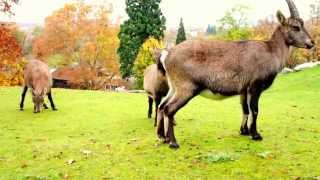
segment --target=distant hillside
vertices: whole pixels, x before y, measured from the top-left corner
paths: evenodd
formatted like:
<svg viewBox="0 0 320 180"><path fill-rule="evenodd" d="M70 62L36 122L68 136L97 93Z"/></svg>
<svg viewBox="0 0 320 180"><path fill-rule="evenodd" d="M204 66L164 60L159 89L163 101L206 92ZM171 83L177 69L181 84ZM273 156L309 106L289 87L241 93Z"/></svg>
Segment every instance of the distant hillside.
<svg viewBox="0 0 320 180"><path fill-rule="evenodd" d="M37 23L23 22L18 22L17 25L21 30L27 31L36 27L37 26L42 26L42 24L41 23Z"/></svg>

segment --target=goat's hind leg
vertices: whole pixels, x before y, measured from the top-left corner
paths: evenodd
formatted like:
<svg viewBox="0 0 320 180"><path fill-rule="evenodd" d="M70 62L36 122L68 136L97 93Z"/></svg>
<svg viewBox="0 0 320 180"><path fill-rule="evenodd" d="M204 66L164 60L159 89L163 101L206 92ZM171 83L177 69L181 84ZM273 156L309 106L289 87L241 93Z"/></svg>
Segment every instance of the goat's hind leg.
<svg viewBox="0 0 320 180"><path fill-rule="evenodd" d="M185 89L182 91L176 91L175 95L171 98L169 102L164 106L164 130L166 137L166 141L168 141L170 145L169 147L174 149L179 148L179 145L176 140L174 133L174 116L178 110L188 103L189 99L190 100L197 94L193 87L189 89Z"/></svg>
<svg viewBox="0 0 320 180"><path fill-rule="evenodd" d="M48 109L48 105L47 107L46 103L43 103L43 107L44 109Z"/></svg>
<svg viewBox="0 0 320 180"><path fill-rule="evenodd" d="M171 87L170 87L169 91L166 96L167 97L163 98L158 108L157 109L157 134L159 138L165 141L164 124L164 114L163 109L164 107L172 97L174 93L174 89Z"/></svg>
<svg viewBox="0 0 320 180"><path fill-rule="evenodd" d="M250 135L249 130L247 124L248 119L249 115L249 109L247 101L247 94L246 92L242 94L241 93L240 100L240 101L242 109L242 121L240 129L240 134L245 136L249 136Z"/></svg>
<svg viewBox="0 0 320 180"><path fill-rule="evenodd" d="M158 111L159 105L161 101L161 97L157 97L159 96L155 97L155 107L156 105L155 110L155 116L154 127L158 126L157 125L157 121Z"/></svg>
<svg viewBox="0 0 320 180"><path fill-rule="evenodd" d="M23 89L21 96L20 107L20 111L23 111L24 109L24 104L25 96L27 92L28 88L27 86L24 86Z"/></svg>
<svg viewBox="0 0 320 180"><path fill-rule="evenodd" d="M148 106L149 104L148 109L148 118L150 119L152 116L152 112L153 98L149 96L148 97Z"/></svg>
<svg viewBox="0 0 320 180"><path fill-rule="evenodd" d="M48 98L50 102L51 107L53 111L57 111L57 110L53 101L53 100L52 96L51 91L47 94L48 96Z"/></svg>

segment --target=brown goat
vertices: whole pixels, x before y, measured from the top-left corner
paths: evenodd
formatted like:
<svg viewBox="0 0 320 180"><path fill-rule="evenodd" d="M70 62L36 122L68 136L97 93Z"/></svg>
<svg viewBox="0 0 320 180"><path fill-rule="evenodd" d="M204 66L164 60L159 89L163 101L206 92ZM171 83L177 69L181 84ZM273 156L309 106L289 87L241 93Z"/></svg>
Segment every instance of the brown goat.
<svg viewBox="0 0 320 180"><path fill-rule="evenodd" d="M32 89L32 98L34 105L34 113L39 113L41 109L42 105L45 109L49 109L48 108L44 102L44 98L46 94L47 95L50 102L52 110L57 110L54 104L51 93L52 81L52 77L48 67L46 64L38 60L30 60L26 66L24 73L24 84L23 91L21 96L20 109L22 111L24 107L24 101L27 90L30 88Z"/></svg>
<svg viewBox="0 0 320 180"><path fill-rule="evenodd" d="M152 114L152 105L154 100L156 108L155 115L156 113L155 118L154 126L156 126L157 116L157 110L162 98L162 97L166 96L167 93L169 89L167 82L167 80L165 76L164 71L159 70L156 64L153 64L146 68L144 75L144 89L148 95L149 108L148 109L148 118L151 118Z"/></svg>
<svg viewBox="0 0 320 180"><path fill-rule="evenodd" d="M257 129L258 103L261 93L265 90L270 87L277 74L282 70L288 58L290 46L309 49L313 47L314 43L304 26L303 21L299 16L297 9L292 0L286 0L290 10L291 17L287 19L279 10L277 16L280 24L276 29L269 41L239 41L241 42L201 40L187 41L169 50L167 57L163 56L158 64L165 68L170 89L168 94L161 103L159 109L157 123L157 134L166 143L170 143L170 148L177 148L179 147L174 134L174 116L177 111L185 105L194 97L204 92L217 98L240 95L243 114L243 119L240 130L241 135L251 135L253 140L263 140Z"/></svg>

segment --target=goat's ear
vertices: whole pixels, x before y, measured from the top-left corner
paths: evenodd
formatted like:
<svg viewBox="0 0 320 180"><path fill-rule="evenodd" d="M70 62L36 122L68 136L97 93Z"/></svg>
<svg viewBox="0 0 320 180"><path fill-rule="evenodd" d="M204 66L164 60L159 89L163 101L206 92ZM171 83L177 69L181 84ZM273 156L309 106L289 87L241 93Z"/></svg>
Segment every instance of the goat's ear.
<svg viewBox="0 0 320 180"><path fill-rule="evenodd" d="M280 10L278 10L276 16L277 14L277 18L280 24L285 25L286 23L286 18L285 17Z"/></svg>

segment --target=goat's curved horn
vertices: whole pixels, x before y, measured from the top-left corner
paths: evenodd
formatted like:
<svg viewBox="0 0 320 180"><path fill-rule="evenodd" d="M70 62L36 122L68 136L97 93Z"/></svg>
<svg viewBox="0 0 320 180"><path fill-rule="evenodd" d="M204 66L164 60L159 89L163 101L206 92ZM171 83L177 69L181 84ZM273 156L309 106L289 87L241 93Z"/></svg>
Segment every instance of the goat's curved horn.
<svg viewBox="0 0 320 180"><path fill-rule="evenodd" d="M288 4L291 15L291 17L297 18L301 17L299 15L298 9L297 8L292 0L286 0L287 4Z"/></svg>

